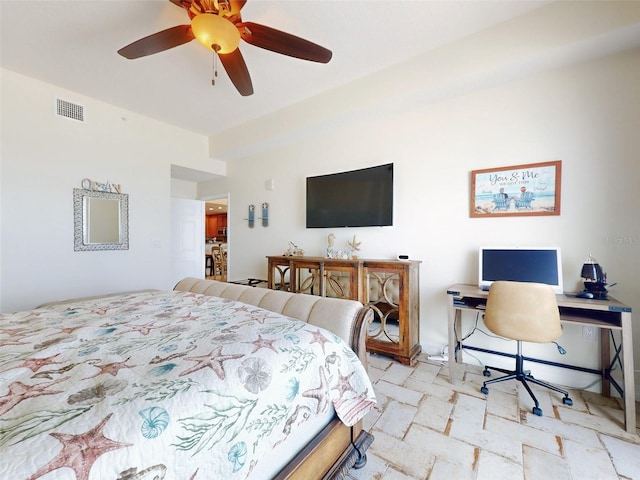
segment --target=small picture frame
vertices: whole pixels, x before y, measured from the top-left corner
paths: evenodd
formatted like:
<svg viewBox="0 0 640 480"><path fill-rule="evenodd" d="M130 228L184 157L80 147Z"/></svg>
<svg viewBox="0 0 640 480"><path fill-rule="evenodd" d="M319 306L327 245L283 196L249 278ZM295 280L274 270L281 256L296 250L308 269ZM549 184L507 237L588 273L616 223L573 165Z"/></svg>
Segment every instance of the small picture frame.
<svg viewBox="0 0 640 480"><path fill-rule="evenodd" d="M562 162L559 160L547 162L478 170L471 171L470 217L478 218L518 216L533 216L560 215L561 181L561 170Z"/></svg>

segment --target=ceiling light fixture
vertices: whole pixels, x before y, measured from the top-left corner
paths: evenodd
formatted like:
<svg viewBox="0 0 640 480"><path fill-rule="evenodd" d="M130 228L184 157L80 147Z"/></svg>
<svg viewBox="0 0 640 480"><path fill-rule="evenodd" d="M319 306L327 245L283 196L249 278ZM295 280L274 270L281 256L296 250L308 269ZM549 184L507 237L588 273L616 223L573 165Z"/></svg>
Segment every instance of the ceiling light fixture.
<svg viewBox="0 0 640 480"><path fill-rule="evenodd" d="M192 31L197 40L204 46L209 49L220 54L226 54L235 51L238 47L240 40L240 33L234 24L225 18L213 13L202 13L193 18L191 25Z"/></svg>

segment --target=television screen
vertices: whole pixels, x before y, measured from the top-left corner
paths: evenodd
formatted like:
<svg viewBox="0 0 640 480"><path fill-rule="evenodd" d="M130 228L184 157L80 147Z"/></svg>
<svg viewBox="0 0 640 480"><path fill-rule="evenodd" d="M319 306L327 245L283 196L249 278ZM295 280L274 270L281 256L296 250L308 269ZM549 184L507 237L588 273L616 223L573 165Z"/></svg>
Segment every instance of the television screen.
<svg viewBox="0 0 640 480"><path fill-rule="evenodd" d="M384 165L333 174L310 177L306 178L306 228L389 226L393 224L393 163Z"/></svg>
<svg viewBox="0 0 640 480"><path fill-rule="evenodd" d="M563 293L562 263L560 249L555 247L547 248L542 247L518 248L493 248L481 247L479 253L479 286L483 288L490 286L493 281L503 280L542 283L551 285L557 294Z"/></svg>

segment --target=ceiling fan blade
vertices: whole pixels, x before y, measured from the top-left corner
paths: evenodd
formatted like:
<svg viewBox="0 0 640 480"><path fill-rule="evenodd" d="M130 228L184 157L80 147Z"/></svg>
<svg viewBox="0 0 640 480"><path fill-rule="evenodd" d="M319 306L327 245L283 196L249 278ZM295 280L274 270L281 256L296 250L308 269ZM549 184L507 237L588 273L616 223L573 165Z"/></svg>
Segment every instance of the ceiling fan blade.
<svg viewBox="0 0 640 480"><path fill-rule="evenodd" d="M254 94L252 83L248 69L239 48L236 48L233 52L226 54L219 54L220 61L232 82L238 91L243 96L248 96Z"/></svg>
<svg viewBox="0 0 640 480"><path fill-rule="evenodd" d="M255 46L269 50L278 53L301 59L322 63L328 63L332 56L332 52L325 48L309 41L293 35L262 25L251 22L243 22L237 24L242 39Z"/></svg>
<svg viewBox="0 0 640 480"><path fill-rule="evenodd" d="M118 54L129 59L135 59L164 51L189 42L195 38L191 30L190 25L180 25L156 33L136 41L118 50Z"/></svg>

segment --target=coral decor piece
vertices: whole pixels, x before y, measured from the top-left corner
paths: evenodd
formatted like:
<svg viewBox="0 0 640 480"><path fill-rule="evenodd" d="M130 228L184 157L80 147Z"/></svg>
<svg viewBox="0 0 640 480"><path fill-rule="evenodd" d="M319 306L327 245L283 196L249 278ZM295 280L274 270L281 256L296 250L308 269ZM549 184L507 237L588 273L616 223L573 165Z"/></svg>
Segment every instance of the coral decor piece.
<svg viewBox="0 0 640 480"><path fill-rule="evenodd" d="M360 250L360 248L361 242L357 242L356 240L356 236L354 234L352 242L346 242L349 246L349 258L352 259L357 259L358 255L353 252L356 252Z"/></svg>

